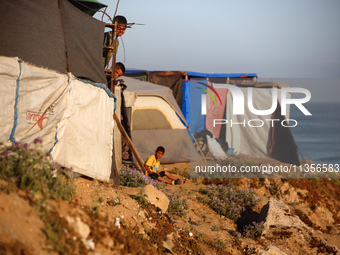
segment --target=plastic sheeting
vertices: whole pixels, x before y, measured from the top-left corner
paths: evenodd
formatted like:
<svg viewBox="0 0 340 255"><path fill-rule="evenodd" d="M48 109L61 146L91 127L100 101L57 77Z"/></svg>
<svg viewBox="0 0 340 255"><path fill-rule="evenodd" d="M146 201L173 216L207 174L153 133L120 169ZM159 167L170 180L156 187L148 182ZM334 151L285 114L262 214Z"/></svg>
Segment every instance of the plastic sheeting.
<svg viewBox="0 0 340 255"><path fill-rule="evenodd" d="M181 110L189 126L190 126L190 80L186 79L183 79L182 82L182 103Z"/></svg>
<svg viewBox="0 0 340 255"><path fill-rule="evenodd" d="M215 98L216 104L211 97L207 95L207 111L205 127L213 133L214 137L219 138L222 126L220 125L214 125L214 119L223 119L224 117L226 105L228 89L215 89L221 99L221 102Z"/></svg>
<svg viewBox="0 0 340 255"><path fill-rule="evenodd" d="M105 24L90 16L82 12L66 0L36 0L32 1L22 0L2 0L0 6L0 56L14 57L18 57L37 66L44 67L64 73L70 72L77 77L85 78L95 82L106 83L106 80L102 61L103 40L104 36Z"/></svg>
<svg viewBox="0 0 340 255"><path fill-rule="evenodd" d="M66 167L72 167L75 172L97 179L105 181L109 180L111 172L113 141L113 129L114 97L108 89L100 84L85 82L76 79L71 73L63 74L34 66L24 62L17 58L0 57L0 105L1 109L0 120L1 129L0 142L6 142L10 140L14 142L31 143L38 137L43 140L42 148L47 151L51 151L53 160Z"/></svg>
<svg viewBox="0 0 340 255"><path fill-rule="evenodd" d="M204 91L198 88L202 88L206 89L207 88L199 83L201 82L206 83L208 82L204 79L200 80L191 80L190 83L190 127L194 135L198 132L200 132L205 129L205 122L206 116L201 114L202 106L202 95L206 95L205 91Z"/></svg>
<svg viewBox="0 0 340 255"><path fill-rule="evenodd" d="M231 93L228 93L226 111L227 109L226 120L228 121L226 129L226 137L229 147L234 148L234 152L259 157L275 156L274 158L286 163L294 163L298 162L298 157L295 142L293 137L291 134L289 127L284 127L278 128L281 122L284 118L289 118L289 110L287 116L281 116L276 110L276 116L271 114L263 115L258 115L253 113L245 106L244 115L233 115L233 98ZM273 102L272 98L273 88L253 88L253 105L256 110L267 110L271 108ZM240 88L243 93L245 103L248 101L248 88ZM281 109L279 105L281 96L281 89L277 89L278 94L277 109ZM280 115L281 121L269 121L272 119L279 119L277 115ZM270 143L273 151L272 155L270 155L269 148ZM284 155L285 156L281 158L279 154ZM276 134L271 136L271 134Z"/></svg>

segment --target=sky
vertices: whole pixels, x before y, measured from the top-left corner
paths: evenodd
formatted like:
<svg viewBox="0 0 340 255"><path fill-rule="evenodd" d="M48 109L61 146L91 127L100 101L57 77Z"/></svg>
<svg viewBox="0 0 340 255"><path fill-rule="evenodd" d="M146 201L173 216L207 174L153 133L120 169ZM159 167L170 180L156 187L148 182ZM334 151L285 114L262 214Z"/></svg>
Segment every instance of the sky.
<svg viewBox="0 0 340 255"><path fill-rule="evenodd" d="M256 73L260 79L272 79L283 82L288 81L289 85L308 88L312 95L311 102L340 102L340 0L334 0L215 0L208 1L196 0L173 0L169 1L151 0L119 0L117 15L122 15L126 17L129 23L137 23L122 36L117 56L117 61L123 62L127 68L150 70L174 70L210 73ZM99 0L109 6L107 12L110 16L114 16L117 0ZM94 15L100 19L102 15ZM109 20L104 17L104 22Z"/></svg>

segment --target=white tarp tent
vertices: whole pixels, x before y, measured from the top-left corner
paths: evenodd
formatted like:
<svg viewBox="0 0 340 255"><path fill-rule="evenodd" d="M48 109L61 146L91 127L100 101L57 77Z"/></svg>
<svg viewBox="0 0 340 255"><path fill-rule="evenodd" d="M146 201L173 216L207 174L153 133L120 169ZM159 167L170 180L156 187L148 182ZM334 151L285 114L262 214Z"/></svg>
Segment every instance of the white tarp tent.
<svg viewBox="0 0 340 255"><path fill-rule="evenodd" d="M244 115L233 115L233 98L231 93L227 93L226 119L235 124L231 126L230 123L226 126L226 140L229 146L233 148L235 153L240 153L257 157L265 157L269 155L268 147L270 138L270 133L272 121L268 121L272 118L272 114L264 115L259 115L251 112L248 107L244 107L245 110ZM253 93L252 98L253 105L256 110L267 110L271 108L272 104L272 92L273 88L252 88ZM245 102L248 102L248 88L240 88L243 93ZM278 95L278 102L281 103L281 97L280 95L281 89L277 89ZM287 113L286 118L289 119L289 108L287 105Z"/></svg>
<svg viewBox="0 0 340 255"><path fill-rule="evenodd" d="M289 126L294 126L294 123L289 123L290 108L288 103L285 110L286 114L282 116L281 109L281 99L282 87L287 87L288 85L277 83L254 82L253 84L246 84L249 86L238 86L244 97L244 115L233 114L233 109L234 105L232 93L227 93L226 118L229 123L227 124L225 136L228 143L229 147L234 148L234 152L253 156L254 157L265 157L270 156L282 162L300 165L299 161L297 147L291 132ZM266 111L271 112L272 107L276 106L271 113L264 115L252 112L247 105L248 99L251 96L252 107L258 111ZM288 99L292 96L289 92L283 96ZM277 94L277 99L273 98L274 87ZM250 96L250 89L252 92Z"/></svg>
<svg viewBox="0 0 340 255"><path fill-rule="evenodd" d="M76 79L71 73L63 74L26 63L17 58L0 57L0 105L1 109L0 118L0 142L11 142L31 143L38 137L43 140L43 149L51 152L53 160L66 167L72 167L75 172L97 179L105 181L109 180L111 172L113 141L113 116L115 105L114 96L106 87L100 84L86 82Z"/></svg>

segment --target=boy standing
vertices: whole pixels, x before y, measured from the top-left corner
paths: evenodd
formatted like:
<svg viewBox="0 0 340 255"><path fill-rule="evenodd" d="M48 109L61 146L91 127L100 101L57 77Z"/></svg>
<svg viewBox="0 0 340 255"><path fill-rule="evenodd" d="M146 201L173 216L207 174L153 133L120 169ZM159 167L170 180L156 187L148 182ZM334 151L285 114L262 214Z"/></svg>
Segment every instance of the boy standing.
<svg viewBox="0 0 340 255"><path fill-rule="evenodd" d="M145 175L149 175L150 178L153 179L163 182L167 184L176 184L176 185L184 183L185 181L179 179L173 176L169 173L165 171L158 172L159 166L160 168L160 163L159 159L164 156L165 151L164 147L160 146L156 149L155 154L149 157L148 157L144 164L144 168L146 169ZM163 178L165 176L172 180L173 181L169 181Z"/></svg>

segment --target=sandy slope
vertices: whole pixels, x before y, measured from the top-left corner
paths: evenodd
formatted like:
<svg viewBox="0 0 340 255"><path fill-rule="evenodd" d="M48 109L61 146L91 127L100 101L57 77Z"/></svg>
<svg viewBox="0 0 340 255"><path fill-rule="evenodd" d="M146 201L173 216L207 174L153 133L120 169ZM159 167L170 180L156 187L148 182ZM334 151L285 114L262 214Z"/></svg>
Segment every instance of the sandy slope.
<svg viewBox="0 0 340 255"><path fill-rule="evenodd" d="M233 180L232 185L238 188L253 188L262 200L254 212L255 218L272 195L288 205L293 215L297 216L313 231L306 233L293 228L273 228L266 234L254 240L245 238L237 238L233 236L238 227L234 222L218 215L209 207L198 202L199 188L212 184L208 181L197 180L190 180L184 185L168 186L170 190L177 191L189 200L190 207L186 217L176 218L171 215L171 221L164 215L157 215L154 208L151 204L143 208L132 198L141 190L138 188L114 187L110 184L101 182L87 178L79 177L74 180L77 188L76 193L71 202L49 202L47 206L58 215L64 225L64 237L61 241L69 246L67 254L167 254L166 249L159 246L164 244L160 239L171 239L175 246L172 250L177 254L337 254L334 247L340 248L339 228L340 188L329 179L318 182L306 180L256 179L241 179ZM53 254L51 247L46 244L46 237L42 231L43 225L37 214L37 210L32 205L30 196L21 191L8 194L0 192L0 254ZM188 169L188 164L163 165L166 170L179 174ZM122 200L121 204L114 206L106 202L118 197ZM120 218L121 228L117 228L114 224L116 216ZM226 247L219 246L217 240L222 240ZM2 186L7 184L0 182Z"/></svg>

